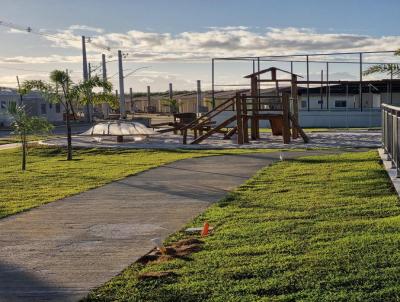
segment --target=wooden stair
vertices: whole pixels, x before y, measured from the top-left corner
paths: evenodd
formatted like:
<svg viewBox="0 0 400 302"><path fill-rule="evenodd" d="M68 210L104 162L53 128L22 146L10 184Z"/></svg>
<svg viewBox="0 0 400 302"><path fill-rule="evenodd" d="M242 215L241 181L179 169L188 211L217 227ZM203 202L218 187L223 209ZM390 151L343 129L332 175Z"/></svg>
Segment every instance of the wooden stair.
<svg viewBox="0 0 400 302"><path fill-rule="evenodd" d="M224 128L236 119L236 115L231 117L219 124L215 126L215 121L211 120L223 112L230 107L234 105L235 97L232 97L205 114L205 115L199 117L191 123L182 128L181 130L183 134L183 144L187 144L187 137L188 131L193 131L195 135L194 140L189 144L197 144L199 143L213 134L222 132L225 134L227 133L222 131L223 127ZM197 132L201 133L199 137L197 137ZM207 132L202 134L205 130Z"/></svg>
<svg viewBox="0 0 400 302"><path fill-rule="evenodd" d="M211 136L213 134L218 132L223 128L224 128L234 121L236 120L236 115L234 115L221 123L204 134L200 136L189 144L197 144Z"/></svg>

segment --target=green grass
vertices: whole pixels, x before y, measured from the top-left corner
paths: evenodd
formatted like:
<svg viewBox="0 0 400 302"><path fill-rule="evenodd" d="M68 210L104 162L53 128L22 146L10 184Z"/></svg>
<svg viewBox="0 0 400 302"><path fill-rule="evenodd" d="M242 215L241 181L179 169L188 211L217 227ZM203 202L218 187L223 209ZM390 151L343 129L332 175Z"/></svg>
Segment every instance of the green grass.
<svg viewBox="0 0 400 302"><path fill-rule="evenodd" d="M65 161L66 155L62 149L54 148L30 148L26 173L21 171L20 149L16 148L0 151L0 165L1 169L0 178L0 218L26 210L64 197L82 192L105 184L118 179L141 172L145 170L178 160L195 157L234 153L267 152L272 150L248 150L239 149L211 151L213 150L193 151L130 150L84 149L74 151L74 161Z"/></svg>
<svg viewBox="0 0 400 302"><path fill-rule="evenodd" d="M85 301L224 301L400 301L400 211L398 200L374 150L369 152L317 156L281 162L263 170L225 199L214 205L190 224L198 226L207 221L216 228L214 234L206 238L203 250L190 256L190 260L177 260L144 266L134 264L107 283L91 293ZM172 270L178 276L155 280L137 281L138 272ZM181 232L168 239L172 241L185 237Z"/></svg>

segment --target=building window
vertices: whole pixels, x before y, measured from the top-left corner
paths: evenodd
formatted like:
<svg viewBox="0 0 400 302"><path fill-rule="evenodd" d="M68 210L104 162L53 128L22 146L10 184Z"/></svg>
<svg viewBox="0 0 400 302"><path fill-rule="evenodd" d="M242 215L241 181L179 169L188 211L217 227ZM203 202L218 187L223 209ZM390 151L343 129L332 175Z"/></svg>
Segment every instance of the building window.
<svg viewBox="0 0 400 302"><path fill-rule="evenodd" d="M345 100L336 100L335 103L335 107L338 108L346 108L347 106L347 101Z"/></svg>
<svg viewBox="0 0 400 302"><path fill-rule="evenodd" d="M1 106L0 108L2 109L6 109L6 101L1 101L0 105L1 103L0 107Z"/></svg>
<svg viewBox="0 0 400 302"><path fill-rule="evenodd" d="M46 104L41 104L41 114L46 114L47 110L46 109Z"/></svg>
<svg viewBox="0 0 400 302"><path fill-rule="evenodd" d="M60 105L58 102L55 107L56 113L60 113L61 109Z"/></svg>
<svg viewBox="0 0 400 302"><path fill-rule="evenodd" d="M52 107L52 103L49 103L49 108L51 111Z"/></svg>
<svg viewBox="0 0 400 302"><path fill-rule="evenodd" d="M301 101L301 107L303 108L307 108L307 101Z"/></svg>

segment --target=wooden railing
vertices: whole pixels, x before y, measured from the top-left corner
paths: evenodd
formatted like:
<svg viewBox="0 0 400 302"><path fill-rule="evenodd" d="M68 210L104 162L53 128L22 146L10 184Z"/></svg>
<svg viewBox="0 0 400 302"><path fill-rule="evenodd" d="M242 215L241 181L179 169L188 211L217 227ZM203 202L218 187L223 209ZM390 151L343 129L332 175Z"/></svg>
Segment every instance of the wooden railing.
<svg viewBox="0 0 400 302"><path fill-rule="evenodd" d="M200 124L208 121L212 118L219 114L227 108L231 106L235 100L235 97L232 97L220 104L210 111L206 113L206 114L199 117L192 122L181 129L182 130L193 129L191 128L196 127Z"/></svg>
<svg viewBox="0 0 400 302"><path fill-rule="evenodd" d="M396 169L397 173L397 177L400 177L400 156L399 152L400 148L400 142L399 138L400 132L400 107L384 104L382 104L382 143L385 155L387 153L387 159L392 162L392 167Z"/></svg>

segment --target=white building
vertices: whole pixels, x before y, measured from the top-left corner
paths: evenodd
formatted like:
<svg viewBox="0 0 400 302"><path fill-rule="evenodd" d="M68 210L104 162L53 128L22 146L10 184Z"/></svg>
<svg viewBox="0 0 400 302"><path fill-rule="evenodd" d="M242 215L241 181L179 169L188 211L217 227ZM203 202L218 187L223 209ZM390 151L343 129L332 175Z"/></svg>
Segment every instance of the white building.
<svg viewBox="0 0 400 302"><path fill-rule="evenodd" d="M50 122L59 123L63 121L63 117L64 109L61 104L53 104L46 101L38 92L32 92L22 97L22 104L24 104L28 115L33 116L37 116L45 118ZM11 124L12 120L7 111L8 106L13 102L21 105L21 97L15 89L2 88L0 91L0 127L6 127Z"/></svg>
<svg viewBox="0 0 400 302"><path fill-rule="evenodd" d="M362 88L362 93L360 96L360 85L358 81L345 82L327 87L323 85L319 86L315 85L309 88L307 94L307 88L303 86L304 87L299 88L299 94L300 110L307 111L324 110L335 111L333 110L346 111L358 111L379 109L382 103L400 105L400 80L383 80L381 81L376 81L363 83Z"/></svg>

